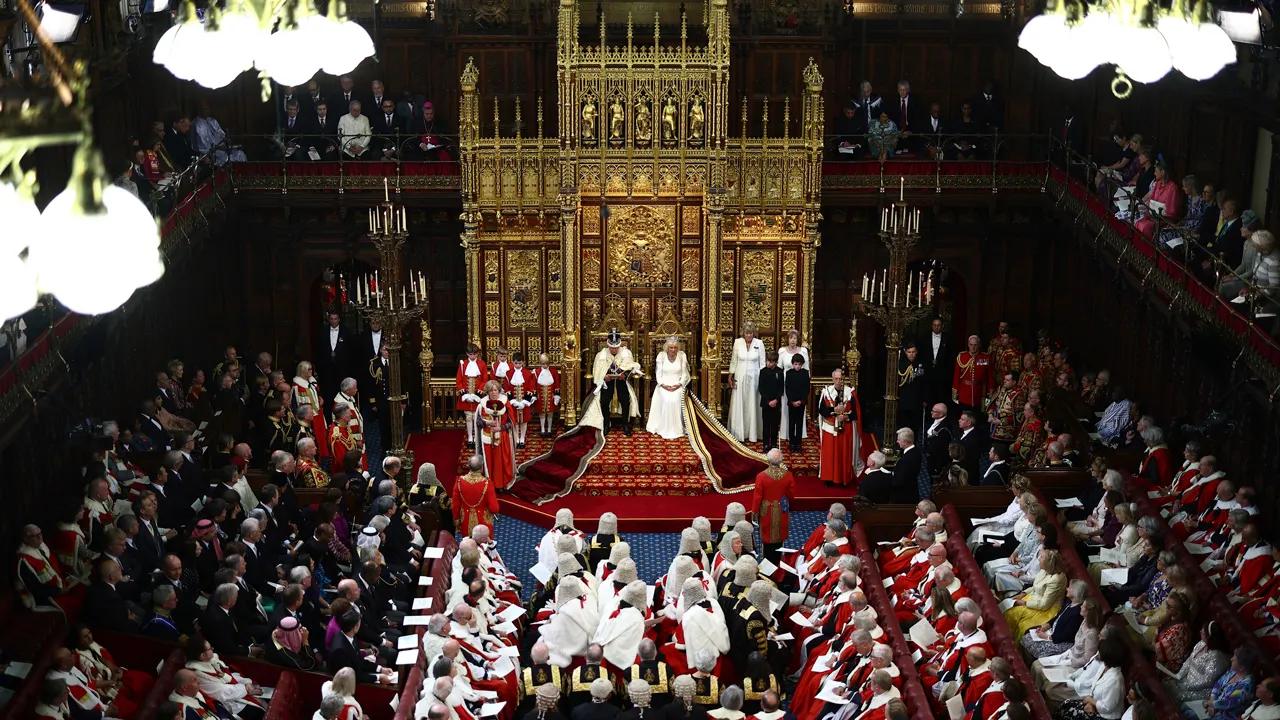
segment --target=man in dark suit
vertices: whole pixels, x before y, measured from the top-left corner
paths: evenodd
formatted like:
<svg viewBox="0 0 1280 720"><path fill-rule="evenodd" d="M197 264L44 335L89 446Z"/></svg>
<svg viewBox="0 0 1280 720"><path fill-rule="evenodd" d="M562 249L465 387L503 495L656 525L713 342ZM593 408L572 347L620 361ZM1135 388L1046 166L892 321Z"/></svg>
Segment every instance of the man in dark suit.
<svg viewBox="0 0 1280 720"><path fill-rule="evenodd" d="M954 352L950 339L943 333L943 320L936 316L931 323L931 332L920 344L924 360L925 374L928 385L926 400L929 404L949 401L951 396L950 389L952 377L952 365L954 358Z"/></svg>
<svg viewBox="0 0 1280 720"><path fill-rule="evenodd" d="M288 107L292 104L296 104L300 110L305 110L310 112L314 112L314 107L311 96L304 92L300 92L299 88L292 86L279 86L275 94L278 101L278 111L280 111L282 117L287 113Z"/></svg>
<svg viewBox="0 0 1280 720"><path fill-rule="evenodd" d="M369 99L362 93L356 91L354 80L350 75L344 75L339 77L339 88L333 95L329 102L331 107L344 109L349 108L351 101L359 101L363 107L372 107L369 103Z"/></svg>
<svg viewBox="0 0 1280 720"><path fill-rule="evenodd" d="M878 119L880 112L886 107L883 98L873 92L873 87L870 81L865 80L860 83L859 97L852 102L855 111L856 123L854 129L857 135L865 135L872 121Z"/></svg>
<svg viewBox="0 0 1280 720"><path fill-rule="evenodd" d="M900 428L896 434L896 442L901 451L899 459L893 469L893 503L919 503L919 477L923 461L922 452L915 444L915 432L909 428Z"/></svg>
<svg viewBox="0 0 1280 720"><path fill-rule="evenodd" d="M185 170L193 163L197 156L192 146L190 137L191 123L190 118L183 114L179 114L171 119L164 138L163 147L173 169L177 172Z"/></svg>
<svg viewBox="0 0 1280 720"><path fill-rule="evenodd" d="M394 113L395 101L386 92L383 82L379 79L374 79L370 81L370 89L367 97L370 101L370 107L377 108L383 107L384 100L391 100Z"/></svg>
<svg viewBox="0 0 1280 720"><path fill-rule="evenodd" d="M334 160L337 156L337 126L341 113L330 111L330 106L327 100L322 98L315 104L313 113L309 119L309 136L304 146L307 152L306 157L317 160ZM314 149L315 157L310 154Z"/></svg>
<svg viewBox="0 0 1280 720"><path fill-rule="evenodd" d="M893 473L884 467L886 456L881 451L874 451L867 457L867 468L860 479L858 493L874 503L880 504L892 502L893 492Z"/></svg>
<svg viewBox="0 0 1280 720"><path fill-rule="evenodd" d="M384 97L374 113L370 117L373 132L376 137L376 149L380 151L383 158L390 158L399 157L400 143L404 141L407 130L396 111L396 103L389 97Z"/></svg>
<svg viewBox="0 0 1280 720"><path fill-rule="evenodd" d="M900 148L913 151L918 151L922 149L926 127L924 120L925 108L921 105L920 101L911 94L910 82L902 80L897 83L897 97L892 100L886 109L899 129L901 139L899 144Z"/></svg>
<svg viewBox="0 0 1280 720"><path fill-rule="evenodd" d="M285 107L284 114L281 120L280 127L283 157L290 160L301 160L306 159L306 148L315 144L312 136L318 132L315 120L314 110L304 116L299 102L295 100L288 103Z"/></svg>
<svg viewBox="0 0 1280 720"><path fill-rule="evenodd" d="M1086 137L1082 119L1078 115L1074 108L1069 103L1064 109L1062 118L1053 131L1055 138L1063 144L1065 149L1077 153L1084 153L1087 149L1084 138Z"/></svg>
<svg viewBox="0 0 1280 720"><path fill-rule="evenodd" d="M158 506L158 498L154 493L144 492L134 506L139 526L138 531L129 541L139 557L140 563L148 572L159 568L161 559L164 555L165 538L161 531L157 518Z"/></svg>
<svg viewBox="0 0 1280 720"><path fill-rule="evenodd" d="M963 410L958 421L958 434L956 439L964 448L965 454L963 465L968 474L970 484L978 485L981 477L979 473L980 458L985 457L988 445L988 441L985 435L979 427L976 412L969 410Z"/></svg>
<svg viewBox="0 0 1280 720"><path fill-rule="evenodd" d="M117 589L121 582L121 565L108 556L100 556L93 564L94 581L87 590L84 604L85 620L94 627L124 633L135 633L139 630L135 613L131 611L126 600Z"/></svg>
<svg viewBox="0 0 1280 720"><path fill-rule="evenodd" d="M365 657L359 642L356 638L361 622L361 616L357 611L351 610L338 619L339 633L335 634L333 640L326 649L327 670L332 674L343 668L350 668L355 672L357 681L363 683L372 683L381 681L385 677L375 673L376 665L371 659Z"/></svg>
<svg viewBox="0 0 1280 720"><path fill-rule="evenodd" d="M274 594L274 590L268 585L268 581L276 582L277 576L275 567L276 561L275 555L263 540L264 536L260 528L259 521L253 518L246 518L240 524L240 541L245 547L243 558L245 569L243 580L259 594L269 596Z"/></svg>
<svg viewBox="0 0 1280 720"><path fill-rule="evenodd" d="M249 647L244 641L236 619L233 615L239 593L237 585L233 583L223 583L215 588L206 610L200 619L200 630L213 649L223 658L242 657L249 654Z"/></svg>
<svg viewBox="0 0 1280 720"><path fill-rule="evenodd" d="M988 453L988 458L990 462L978 484L985 486L1007 486L1009 482L1009 467L1007 462L1010 452L1007 445L997 443L992 445Z"/></svg>
<svg viewBox="0 0 1280 720"><path fill-rule="evenodd" d="M201 614L197 599L201 597L198 574L192 569L184 568L181 558L173 554L162 557L159 570L152 577L153 586L167 585L173 589L178 599L177 606L171 613L182 633L189 634L193 631L195 621Z"/></svg>
<svg viewBox="0 0 1280 720"><path fill-rule="evenodd" d="M976 119L983 132L992 133L1002 130L1004 123L1004 105L1003 100L997 93L994 81L989 80L984 83L982 90L973 100L973 107Z"/></svg>
<svg viewBox="0 0 1280 720"><path fill-rule="evenodd" d="M341 324L341 317L336 311L328 311L326 315L326 325L321 334L320 345L315 354L318 378L320 383L322 396L327 400L333 398L339 391L341 381L350 374L350 343L346 330ZM330 404L326 402L325 407L326 413L331 411Z"/></svg>
<svg viewBox="0 0 1280 720"><path fill-rule="evenodd" d="M141 433L147 437L151 442L153 449L157 451L169 450L170 442L169 434L156 416L156 402L152 399L147 399L140 404L138 416L138 423Z"/></svg>
<svg viewBox="0 0 1280 720"><path fill-rule="evenodd" d="M948 414L948 406L944 403L935 403L930 409L930 424L925 430L925 450L930 476L934 478L945 472L950 463L948 448L955 438Z"/></svg>

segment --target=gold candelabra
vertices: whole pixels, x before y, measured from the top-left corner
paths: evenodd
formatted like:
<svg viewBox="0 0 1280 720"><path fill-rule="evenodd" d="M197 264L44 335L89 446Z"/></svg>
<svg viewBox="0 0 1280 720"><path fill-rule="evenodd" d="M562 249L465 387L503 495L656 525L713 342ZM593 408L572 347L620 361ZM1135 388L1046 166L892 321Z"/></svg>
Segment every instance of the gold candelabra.
<svg viewBox="0 0 1280 720"><path fill-rule="evenodd" d="M889 252L889 266L878 272L872 272L863 276L861 294L854 297L857 310L885 327L886 366L883 427L886 449L894 448L889 438L897 428L899 377L898 361L903 332L907 325L926 317L933 312L932 303L935 293L933 271L909 273L906 266L908 258L919 242L920 211L903 203L902 188L898 202L882 210L878 236Z"/></svg>
<svg viewBox="0 0 1280 720"><path fill-rule="evenodd" d="M390 200L388 182L384 177L384 200L369 211L368 236L379 252L379 268L371 275L365 274L352 279L355 284L354 293L348 293L356 310L368 319L380 321L383 331L383 346L388 352L387 373L388 407L379 410L389 413L390 438L383 438L386 454L400 456L407 466L412 466L413 456L407 449L403 414L408 395L403 389L400 356L404 326L409 322L426 315L429 306L427 280L421 271L405 275L400 252L409 234L406 210ZM429 333L424 322L424 355L429 353ZM424 399L424 406L429 404L429 397Z"/></svg>

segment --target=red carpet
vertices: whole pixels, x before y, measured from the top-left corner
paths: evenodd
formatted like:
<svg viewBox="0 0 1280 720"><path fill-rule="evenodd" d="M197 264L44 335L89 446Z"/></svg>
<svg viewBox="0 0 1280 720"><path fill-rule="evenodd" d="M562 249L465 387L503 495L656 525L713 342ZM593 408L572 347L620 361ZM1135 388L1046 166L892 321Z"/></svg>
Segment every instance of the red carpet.
<svg viewBox="0 0 1280 720"><path fill-rule="evenodd" d="M596 428L579 425L556 438L547 452L517 467L517 480L512 489L512 495L522 500L532 502L546 502L571 491L573 481L577 480L587 469L588 464L598 455L605 444L603 433Z"/></svg>

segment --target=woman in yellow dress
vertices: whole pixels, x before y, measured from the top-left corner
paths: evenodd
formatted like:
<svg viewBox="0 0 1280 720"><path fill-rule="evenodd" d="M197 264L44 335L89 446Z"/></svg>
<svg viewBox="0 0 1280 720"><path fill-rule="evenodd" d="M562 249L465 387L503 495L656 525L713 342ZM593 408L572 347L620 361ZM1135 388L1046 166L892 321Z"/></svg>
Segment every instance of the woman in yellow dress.
<svg viewBox="0 0 1280 720"><path fill-rule="evenodd" d="M1030 629L1051 621L1060 610L1067 586L1064 564L1059 551L1048 549L1041 549L1040 567L1029 590L1015 598L1013 607L1005 611L1004 615L1013 637L1020 638Z"/></svg>

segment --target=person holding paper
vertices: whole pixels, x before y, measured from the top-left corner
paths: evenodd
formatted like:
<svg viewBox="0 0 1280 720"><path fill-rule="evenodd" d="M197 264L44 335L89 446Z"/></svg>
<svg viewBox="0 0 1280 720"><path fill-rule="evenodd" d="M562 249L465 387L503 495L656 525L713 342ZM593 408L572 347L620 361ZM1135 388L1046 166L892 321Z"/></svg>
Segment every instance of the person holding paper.
<svg viewBox="0 0 1280 720"><path fill-rule="evenodd" d="M916 503L915 514L912 529L897 542L892 544L882 543L883 547L876 554L877 563L884 577L890 577L903 571L911 562L911 558L921 549L916 540L916 532L922 528L932 531L935 542L945 542L946 536L945 525L934 501L925 499ZM941 539L938 539L938 532L942 533Z"/></svg>
<svg viewBox="0 0 1280 720"><path fill-rule="evenodd" d="M1175 591L1167 598L1163 621L1159 626L1154 639L1151 643L1156 662L1174 672L1179 670L1189 655L1192 644L1192 632L1190 626L1191 604L1186 594L1180 591Z"/></svg>
<svg viewBox="0 0 1280 720"><path fill-rule="evenodd" d="M958 618L955 630L944 636L938 650L920 665L920 673L921 679L927 690L933 690L935 685L956 680L968 669L968 662L965 656L966 650L971 647L983 647L990 656L992 650L985 631L978 626L978 613L963 610Z"/></svg>
<svg viewBox="0 0 1280 720"><path fill-rule="evenodd" d="M1202 703L1214 683L1230 665L1230 642L1219 624L1212 620L1201 626L1198 641L1178 672L1165 678L1165 683L1171 698L1181 702L1197 704Z"/></svg>
<svg viewBox="0 0 1280 720"><path fill-rule="evenodd" d="M926 528L922 528L916 531L915 538L918 550L910 556L910 562L894 575L885 577L892 579L889 588L892 595L899 595L911 592L919 592L922 585L933 576L935 568L947 561L947 551L946 546L935 542L935 537L932 531Z"/></svg>
<svg viewBox="0 0 1280 720"><path fill-rule="evenodd" d="M794 499L795 479L791 472L783 466L783 453L779 448L773 448L765 455L769 466L756 476L751 504L752 515L759 526L763 547L763 557L777 563L780 558L779 549L787 538L789 527L789 503Z"/></svg>
<svg viewBox="0 0 1280 720"><path fill-rule="evenodd" d="M1152 164L1154 175L1140 211L1140 217L1135 224L1135 229L1150 238L1161 224L1176 224L1182 219L1185 199L1179 184L1170 178L1167 167L1163 160L1157 159Z"/></svg>
<svg viewBox="0 0 1280 720"><path fill-rule="evenodd" d="M1124 641L1114 637L1115 642L1104 641L1099 649L1100 671L1097 675L1086 675L1072 682L1078 697L1063 703L1056 717L1062 720L1120 720L1126 707L1126 690L1122 667L1127 660L1128 651Z"/></svg>
<svg viewBox="0 0 1280 720"><path fill-rule="evenodd" d="M1056 616L1065 596L1066 586L1066 578L1063 561L1058 551L1045 548L1040 551L1040 569L1036 574L1029 591L1018 596L1013 601L1013 606L1004 612L1004 616L1014 638L1020 638L1029 630L1049 621Z"/></svg>

